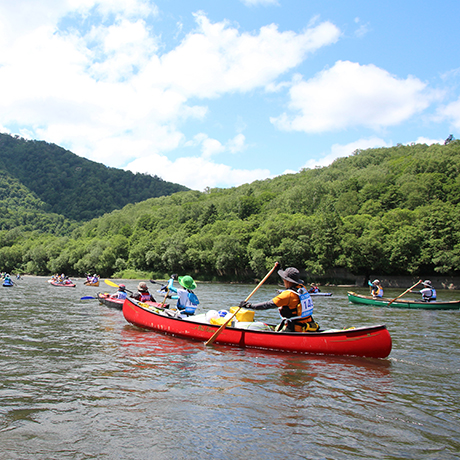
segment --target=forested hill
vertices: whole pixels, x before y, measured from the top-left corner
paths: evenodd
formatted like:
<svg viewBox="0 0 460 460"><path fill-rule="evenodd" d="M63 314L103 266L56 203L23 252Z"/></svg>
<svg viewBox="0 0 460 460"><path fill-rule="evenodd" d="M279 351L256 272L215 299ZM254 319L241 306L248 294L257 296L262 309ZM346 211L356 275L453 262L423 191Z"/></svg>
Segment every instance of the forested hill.
<svg viewBox="0 0 460 460"><path fill-rule="evenodd" d="M429 274L460 275L460 141L454 141L447 145L416 145L358 151L346 158L338 159L330 166L265 180L229 189L210 189L203 193L195 191L180 192L167 197L155 198L117 210L79 226L67 238L41 234L32 240L20 235L0 234L0 260L4 265L3 270L20 269L28 273L43 274L58 272L81 275L86 272L96 272L105 277L126 275L128 270L162 276L169 273L188 273L199 279L248 279L253 276L262 277L277 260L284 266L296 266L311 276L329 274L339 267L355 275L375 274L424 276Z"/></svg>
<svg viewBox="0 0 460 460"><path fill-rule="evenodd" d="M188 190L187 187L165 181L158 177L145 174L137 174L106 166L80 157L56 145L42 141L28 140L0 133L0 169L23 184L40 199L44 206L43 210L52 213L59 214L76 221L85 221L132 203L143 201L149 198L164 196L180 191Z"/></svg>
<svg viewBox="0 0 460 460"><path fill-rule="evenodd" d="M0 230L10 231L9 236L6 237L6 241L10 240L23 232L34 231L57 234L67 234L77 225L63 216L45 211L46 205L32 192L18 180L12 177L0 169ZM5 238L0 242L0 246L5 242Z"/></svg>

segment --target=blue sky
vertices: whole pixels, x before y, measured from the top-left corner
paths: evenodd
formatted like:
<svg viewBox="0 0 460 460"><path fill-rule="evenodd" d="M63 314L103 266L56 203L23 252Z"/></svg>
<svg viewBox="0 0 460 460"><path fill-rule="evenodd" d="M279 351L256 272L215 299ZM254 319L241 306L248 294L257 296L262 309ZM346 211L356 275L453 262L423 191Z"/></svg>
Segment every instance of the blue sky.
<svg viewBox="0 0 460 460"><path fill-rule="evenodd" d="M81 156L114 167L153 174L200 191L208 187L228 187L331 163L335 158L350 155L357 149L416 143L442 143L451 134L460 139L460 34L457 22L460 12L460 1L284 0L25 0L0 0L0 131L57 144Z"/></svg>

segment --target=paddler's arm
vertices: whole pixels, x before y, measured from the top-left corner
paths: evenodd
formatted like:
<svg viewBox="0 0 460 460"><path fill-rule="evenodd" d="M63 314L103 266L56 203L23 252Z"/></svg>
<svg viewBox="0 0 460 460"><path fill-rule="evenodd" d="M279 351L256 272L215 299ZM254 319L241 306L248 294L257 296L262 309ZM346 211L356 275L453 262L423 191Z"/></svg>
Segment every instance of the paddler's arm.
<svg viewBox="0 0 460 460"><path fill-rule="evenodd" d="M272 299L268 301L254 304L248 304L247 308L251 308L257 310L263 310L270 309L281 308L288 303L288 299L293 294L288 291L284 290L278 295Z"/></svg>
<svg viewBox="0 0 460 460"><path fill-rule="evenodd" d="M173 286L174 276L176 275L173 275L169 280L167 287L168 290L172 292L177 293L177 289Z"/></svg>
<svg viewBox="0 0 460 460"><path fill-rule="evenodd" d="M246 308L257 310L262 310L278 308L274 302L272 300L268 301L254 304L247 304Z"/></svg>

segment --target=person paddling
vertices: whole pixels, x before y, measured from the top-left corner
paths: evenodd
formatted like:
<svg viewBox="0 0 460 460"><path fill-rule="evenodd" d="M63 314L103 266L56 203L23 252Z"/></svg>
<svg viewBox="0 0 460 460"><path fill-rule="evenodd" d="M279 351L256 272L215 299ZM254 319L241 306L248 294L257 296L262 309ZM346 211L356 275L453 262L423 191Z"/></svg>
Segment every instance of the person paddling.
<svg viewBox="0 0 460 460"><path fill-rule="evenodd" d="M299 271L294 267L289 267L285 270L279 270L278 275L282 278L285 289L270 301L253 304L242 302L240 306L256 310L262 310L274 308L278 308L282 321L277 327L277 331L300 332L314 332L319 330L319 326L314 320L312 316L313 310L313 302L310 295L304 285L304 281L299 278Z"/></svg>
<svg viewBox="0 0 460 460"><path fill-rule="evenodd" d="M110 297L113 298L121 299L122 300L127 298L126 286L124 284L120 284L116 293L111 295Z"/></svg>
<svg viewBox="0 0 460 460"><path fill-rule="evenodd" d="M150 294L146 283L141 281L138 285L138 292L134 293L131 297L142 302L146 302L150 301L152 302L156 302L155 298Z"/></svg>
<svg viewBox="0 0 460 460"><path fill-rule="evenodd" d="M383 297L383 289L379 280L377 279L376 279L371 283L369 280L368 283L371 289L371 294L374 299Z"/></svg>
<svg viewBox="0 0 460 460"><path fill-rule="evenodd" d="M418 292L422 295L422 299L425 303L426 302L436 301L436 297L437 297L436 291L433 287L430 280L426 280L422 283L423 287L424 288L419 291Z"/></svg>
<svg viewBox="0 0 460 460"><path fill-rule="evenodd" d="M195 282L191 276L187 275L178 277L175 273L169 280L167 288L169 292L173 292L178 295L167 296L172 299L177 299L177 309L184 312L188 317L194 314L199 304L198 298L193 291L197 286ZM179 284L181 285L183 289L179 288L175 288L173 285L174 279L178 279Z"/></svg>

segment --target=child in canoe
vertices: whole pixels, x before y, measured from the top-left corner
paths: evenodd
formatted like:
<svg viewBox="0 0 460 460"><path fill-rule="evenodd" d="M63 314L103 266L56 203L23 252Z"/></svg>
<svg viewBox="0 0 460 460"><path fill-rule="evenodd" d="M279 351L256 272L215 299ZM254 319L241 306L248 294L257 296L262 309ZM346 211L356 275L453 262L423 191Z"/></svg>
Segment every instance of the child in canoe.
<svg viewBox="0 0 460 460"><path fill-rule="evenodd" d="M195 282L192 277L188 275L182 276L172 275L168 283L167 289L168 287L169 292L173 292L178 295L168 296L168 297L173 299L177 299L177 309L184 312L188 317L194 314L199 303L198 297L196 295L193 291L197 286ZM174 279L178 279L178 281L182 288L175 288L173 285Z"/></svg>

